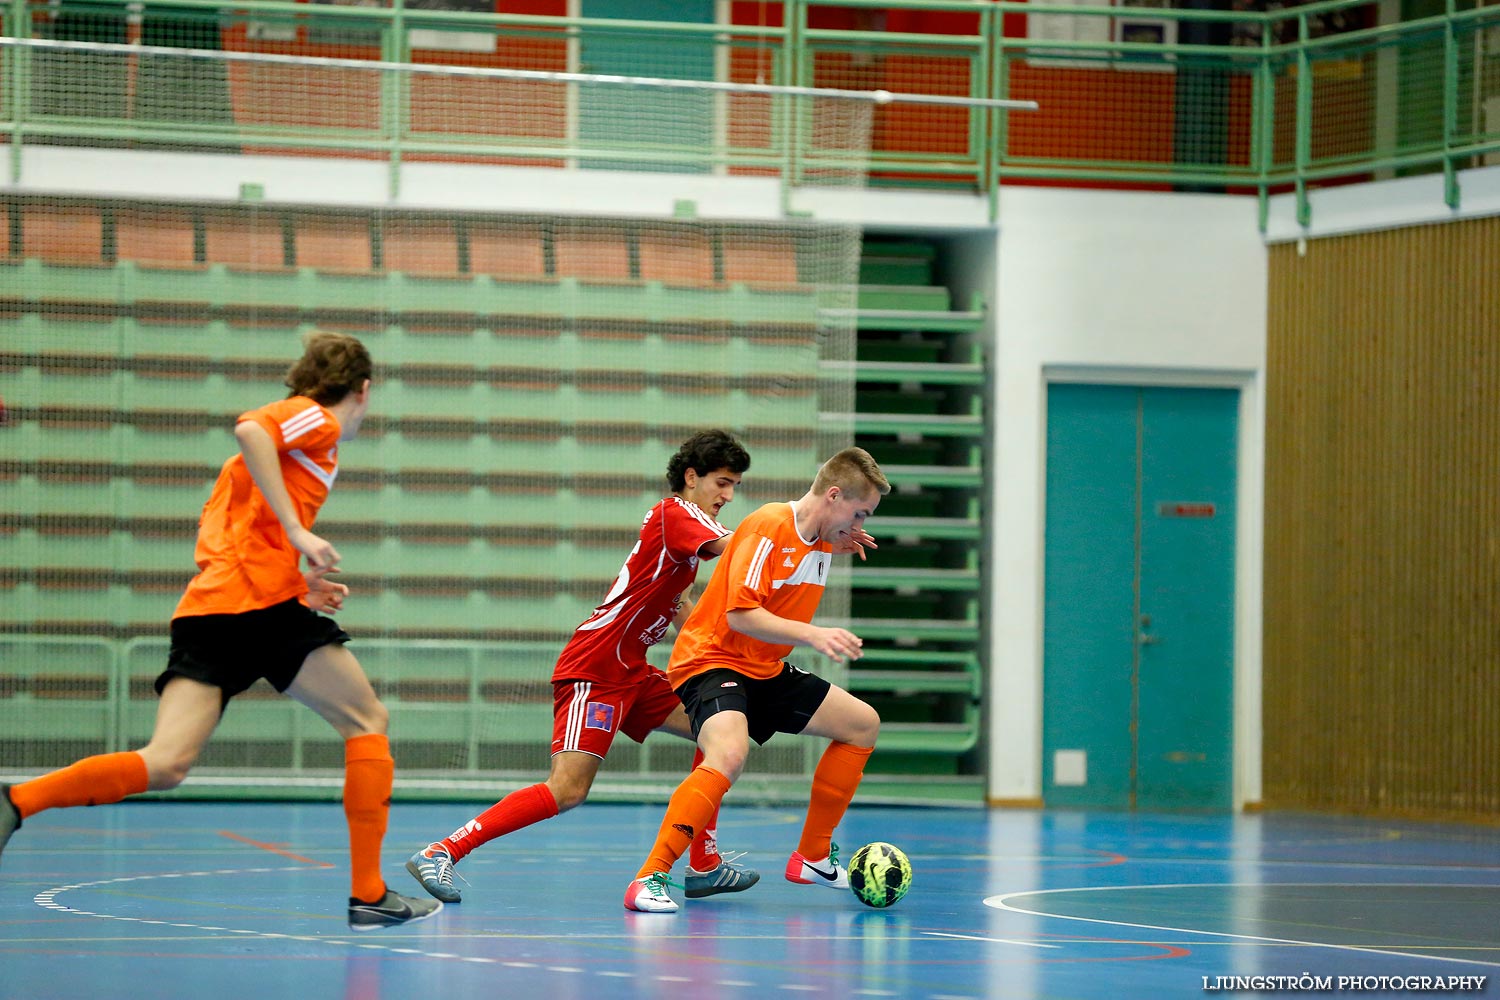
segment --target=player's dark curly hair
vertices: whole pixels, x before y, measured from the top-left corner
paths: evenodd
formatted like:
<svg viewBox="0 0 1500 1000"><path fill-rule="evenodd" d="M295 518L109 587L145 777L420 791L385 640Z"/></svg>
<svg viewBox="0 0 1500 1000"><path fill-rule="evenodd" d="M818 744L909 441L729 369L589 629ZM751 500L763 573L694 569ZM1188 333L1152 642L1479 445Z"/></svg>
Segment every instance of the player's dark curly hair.
<svg viewBox="0 0 1500 1000"><path fill-rule="evenodd" d="M680 492L686 488L686 472L690 467L700 476L725 468L742 475L750 466L750 456L743 446L727 432L715 429L698 432L685 441L669 461L666 476L672 492Z"/></svg>
<svg viewBox="0 0 1500 1000"><path fill-rule="evenodd" d="M292 396L305 396L324 406L337 404L352 392L356 392L372 377L373 365L367 349L357 338L346 334L323 331L316 331L306 336L304 355L288 369L284 382Z"/></svg>

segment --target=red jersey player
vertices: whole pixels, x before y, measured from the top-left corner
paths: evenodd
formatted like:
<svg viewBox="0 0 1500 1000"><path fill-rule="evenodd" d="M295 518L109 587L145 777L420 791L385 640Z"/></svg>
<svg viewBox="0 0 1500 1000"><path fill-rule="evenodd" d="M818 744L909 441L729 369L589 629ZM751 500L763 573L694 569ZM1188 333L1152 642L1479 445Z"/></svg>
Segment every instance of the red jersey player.
<svg viewBox="0 0 1500 1000"><path fill-rule="evenodd" d="M666 475L672 492L646 515L637 543L603 602L578 628L560 655L553 672L554 718L550 773L547 780L511 793L447 837L415 853L405 866L431 895L446 902L459 902L462 894L453 884L454 865L482 844L581 805L618 731L639 743L653 730L663 730L690 740L694 739L684 708L662 671L647 663L646 650L662 639L672 622L682 623L692 606L687 596L701 562L722 553L731 532L716 520L751 463L747 451L724 431L710 430L689 437L669 461ZM715 840L718 810L692 842L685 894L694 898L749 889L759 878L757 871L719 856ZM701 750L692 766L701 764Z"/></svg>

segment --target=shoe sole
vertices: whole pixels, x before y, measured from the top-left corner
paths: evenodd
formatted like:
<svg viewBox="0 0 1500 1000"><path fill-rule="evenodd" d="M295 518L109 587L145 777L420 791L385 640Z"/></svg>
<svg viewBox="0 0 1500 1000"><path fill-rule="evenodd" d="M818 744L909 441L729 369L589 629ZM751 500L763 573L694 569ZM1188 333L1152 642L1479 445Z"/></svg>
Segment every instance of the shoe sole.
<svg viewBox="0 0 1500 1000"><path fill-rule="evenodd" d="M444 905L440 900L434 909L426 913L412 916L397 920L391 920L378 923L363 923L359 924L349 923L350 930L356 932L364 932L378 930L421 922L434 916L442 910Z"/></svg>
<svg viewBox="0 0 1500 1000"><path fill-rule="evenodd" d="M680 907L674 906L670 908L654 909L645 909L633 906L624 907L632 912L647 913L677 913Z"/></svg>
<svg viewBox="0 0 1500 1000"><path fill-rule="evenodd" d="M442 895L428 886L421 876L419 867L414 862L409 860L405 866L410 875L414 878L429 895L443 903L456 903L461 902L461 893L454 889L451 898Z"/></svg>

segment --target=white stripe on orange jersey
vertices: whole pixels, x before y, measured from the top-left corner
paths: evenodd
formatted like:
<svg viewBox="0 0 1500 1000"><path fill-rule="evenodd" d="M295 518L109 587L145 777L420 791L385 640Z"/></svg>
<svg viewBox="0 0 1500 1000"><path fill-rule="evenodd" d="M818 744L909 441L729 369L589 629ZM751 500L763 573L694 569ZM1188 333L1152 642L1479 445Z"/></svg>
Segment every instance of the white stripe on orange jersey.
<svg viewBox="0 0 1500 1000"><path fill-rule="evenodd" d="M746 575L745 586L758 590L760 577L766 561L776 546L771 539L762 537L759 541Z"/></svg>
<svg viewBox="0 0 1500 1000"><path fill-rule="evenodd" d="M299 464L318 479L327 487L331 488L337 475L337 466L331 471L325 470L298 448L287 452L288 457Z"/></svg>
<svg viewBox="0 0 1500 1000"><path fill-rule="evenodd" d="M314 406L284 421L280 425L284 442L290 442L327 422L323 409L318 406Z"/></svg>

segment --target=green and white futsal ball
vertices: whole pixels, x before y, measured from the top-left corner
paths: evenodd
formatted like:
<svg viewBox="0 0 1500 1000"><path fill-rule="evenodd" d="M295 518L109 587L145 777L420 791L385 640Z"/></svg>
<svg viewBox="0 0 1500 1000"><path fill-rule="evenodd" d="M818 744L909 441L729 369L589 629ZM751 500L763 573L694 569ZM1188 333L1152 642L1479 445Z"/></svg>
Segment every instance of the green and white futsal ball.
<svg viewBox="0 0 1500 1000"><path fill-rule="evenodd" d="M907 893L912 880L912 867L905 853L890 843L874 842L864 846L854 853L847 867L850 888L859 900L869 906L879 908L891 907Z"/></svg>

